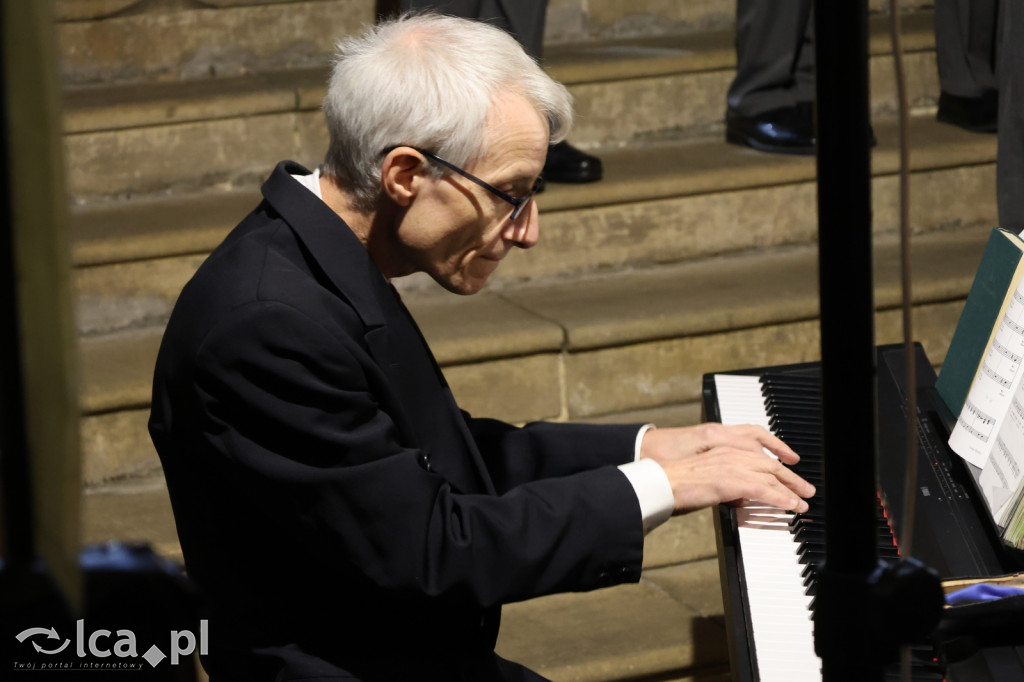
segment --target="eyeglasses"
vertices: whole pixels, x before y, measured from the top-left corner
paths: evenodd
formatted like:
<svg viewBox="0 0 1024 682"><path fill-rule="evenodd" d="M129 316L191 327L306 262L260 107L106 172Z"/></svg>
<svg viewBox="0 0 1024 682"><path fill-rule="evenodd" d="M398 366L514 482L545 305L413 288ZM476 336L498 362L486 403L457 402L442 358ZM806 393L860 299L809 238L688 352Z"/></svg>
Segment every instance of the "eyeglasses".
<svg viewBox="0 0 1024 682"><path fill-rule="evenodd" d="M485 181L428 151L414 147L410 147L435 162L440 164L457 173L492 193L513 206L510 216L510 221L515 221L528 206L534 195L543 189L544 183L542 178L538 177L529 192L518 198L496 188ZM386 154L398 147L392 147L384 151Z"/></svg>

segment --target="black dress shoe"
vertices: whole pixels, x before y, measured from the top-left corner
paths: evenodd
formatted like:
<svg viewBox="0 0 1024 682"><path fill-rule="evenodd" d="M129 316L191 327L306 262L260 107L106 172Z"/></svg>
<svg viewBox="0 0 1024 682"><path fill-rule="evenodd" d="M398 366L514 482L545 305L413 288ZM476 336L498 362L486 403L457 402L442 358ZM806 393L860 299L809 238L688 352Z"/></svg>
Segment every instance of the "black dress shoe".
<svg viewBox="0 0 1024 682"><path fill-rule="evenodd" d="M726 116L726 140L731 143L750 147L765 152L809 155L815 153L815 140L812 108L808 103L771 110L755 116L744 116L732 109L728 110Z"/></svg>
<svg viewBox="0 0 1024 682"><path fill-rule="evenodd" d="M938 121L954 125L973 132L990 133L997 133L998 91L992 90L979 97L960 97L944 92L940 92L937 115Z"/></svg>
<svg viewBox="0 0 1024 682"><path fill-rule="evenodd" d="M600 180L603 174L602 163L598 158L583 152L562 141L549 148L542 176L546 181L560 183L585 183Z"/></svg>

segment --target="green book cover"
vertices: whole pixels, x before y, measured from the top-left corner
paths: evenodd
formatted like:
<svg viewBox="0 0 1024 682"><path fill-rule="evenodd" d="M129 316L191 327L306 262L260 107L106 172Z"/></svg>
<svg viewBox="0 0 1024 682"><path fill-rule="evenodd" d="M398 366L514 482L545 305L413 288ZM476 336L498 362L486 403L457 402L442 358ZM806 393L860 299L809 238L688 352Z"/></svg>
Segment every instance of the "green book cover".
<svg viewBox="0 0 1024 682"><path fill-rule="evenodd" d="M988 344L989 339L998 321L998 315L1009 292L1024 248L1024 242L1014 234L998 228L993 228L948 351L936 382L936 389L952 414L959 415Z"/></svg>

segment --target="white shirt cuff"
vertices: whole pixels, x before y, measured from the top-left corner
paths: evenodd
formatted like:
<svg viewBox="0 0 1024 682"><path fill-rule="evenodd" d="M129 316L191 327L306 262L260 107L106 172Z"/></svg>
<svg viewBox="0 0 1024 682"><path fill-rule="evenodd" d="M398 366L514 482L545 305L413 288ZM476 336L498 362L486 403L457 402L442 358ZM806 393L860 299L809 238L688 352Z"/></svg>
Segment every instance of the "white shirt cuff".
<svg viewBox="0 0 1024 682"><path fill-rule="evenodd" d="M640 460L641 456L641 448L644 435L650 430L657 428L652 424L646 424L640 428L635 440L634 455L634 461Z"/></svg>
<svg viewBox="0 0 1024 682"><path fill-rule="evenodd" d="M668 477L660 465L654 459L643 459L618 466L632 485L638 500L642 517L643 531L646 534L670 518L674 510L674 497Z"/></svg>

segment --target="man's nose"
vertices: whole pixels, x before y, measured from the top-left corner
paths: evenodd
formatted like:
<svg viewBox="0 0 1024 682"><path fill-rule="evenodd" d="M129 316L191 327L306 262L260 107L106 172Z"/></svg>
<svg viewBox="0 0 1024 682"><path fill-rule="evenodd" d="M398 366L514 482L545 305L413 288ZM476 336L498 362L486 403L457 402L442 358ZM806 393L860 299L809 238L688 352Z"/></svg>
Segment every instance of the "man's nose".
<svg viewBox="0 0 1024 682"><path fill-rule="evenodd" d="M506 227L505 239L513 243L520 248L527 249L536 245L539 239L539 211L536 201L531 200L527 209L520 214L515 221L510 221Z"/></svg>

